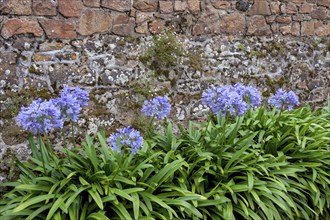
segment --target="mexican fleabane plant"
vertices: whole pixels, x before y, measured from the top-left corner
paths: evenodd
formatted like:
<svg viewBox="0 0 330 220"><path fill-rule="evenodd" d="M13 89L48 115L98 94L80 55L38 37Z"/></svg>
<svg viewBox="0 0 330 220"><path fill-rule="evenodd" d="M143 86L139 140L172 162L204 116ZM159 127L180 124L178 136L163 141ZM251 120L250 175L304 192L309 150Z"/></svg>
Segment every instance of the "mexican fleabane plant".
<svg viewBox="0 0 330 220"><path fill-rule="evenodd" d="M210 108L215 115L217 116L221 115L224 116L228 115L233 116L241 116L251 107L253 108L259 106L261 103L261 96L259 91L255 88L251 86L244 86L238 83L232 86L217 86L217 87L213 85L209 88L204 91L202 95L202 103Z"/></svg>
<svg viewBox="0 0 330 220"><path fill-rule="evenodd" d="M281 110L290 110L288 111L294 110L292 109L300 104L300 103L298 98L296 94L292 91L287 92L284 90L280 88L281 89L278 89L276 93L269 98L269 104L274 107Z"/></svg>
<svg viewBox="0 0 330 220"><path fill-rule="evenodd" d="M132 154L136 154L141 146L143 145L143 138L140 134L140 132L134 129L135 128L125 127L126 128L121 128L117 129L117 133L112 133L108 139L108 142L111 146L114 151L116 151L121 152L122 150L129 149L131 150Z"/></svg>

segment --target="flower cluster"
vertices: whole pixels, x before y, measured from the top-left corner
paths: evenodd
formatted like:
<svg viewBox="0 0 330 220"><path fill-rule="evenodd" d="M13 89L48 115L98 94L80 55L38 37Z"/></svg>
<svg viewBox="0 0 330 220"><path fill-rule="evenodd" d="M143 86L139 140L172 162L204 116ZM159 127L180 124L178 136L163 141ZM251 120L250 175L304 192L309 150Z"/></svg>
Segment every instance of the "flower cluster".
<svg viewBox="0 0 330 220"><path fill-rule="evenodd" d="M20 112L16 118L17 123L21 125L25 130L29 130L35 134L42 134L47 133L57 128L62 128L65 120L77 121L80 112L83 106L87 106L88 97L88 93L78 87L71 89L67 87L62 90L59 98L52 99L44 101L40 99L35 100L27 107L22 107Z"/></svg>
<svg viewBox="0 0 330 220"><path fill-rule="evenodd" d="M170 114L171 108L171 106L167 97L164 97L158 96L153 99L149 101L147 100L145 100L144 104L141 111L148 117L157 117L158 119L162 119L166 117Z"/></svg>
<svg viewBox="0 0 330 220"><path fill-rule="evenodd" d="M232 116L238 116L242 115L251 107L256 107L260 105L261 101L261 97L260 93L256 88L249 86L244 86L240 84L236 84L233 86L229 86L219 87L221 86L216 87L212 85L209 89L205 90L202 95L202 100L203 104L208 106L212 110L214 114L219 115L225 115L228 113Z"/></svg>
<svg viewBox="0 0 330 220"><path fill-rule="evenodd" d="M300 104L297 96L293 91L286 92L282 89L278 89L275 95L272 95L269 100L270 105L282 110L293 110L293 107L297 106Z"/></svg>
<svg viewBox="0 0 330 220"><path fill-rule="evenodd" d="M61 116L61 112L59 108L55 104L52 100L46 101L42 101L39 97L39 99L32 101L29 107L22 107L20 112L16 118L16 120L25 130L29 130L35 134L41 134L49 132L56 128L61 128L63 125L63 121L60 116Z"/></svg>
<svg viewBox="0 0 330 220"><path fill-rule="evenodd" d="M78 117L80 113L83 106L87 106L88 98L88 93L84 90L83 90L78 87L77 87L73 89L66 87L65 87L60 94L60 97L56 98L55 101L60 108L61 110L62 118L67 120L76 121L78 120Z"/></svg>
<svg viewBox="0 0 330 220"><path fill-rule="evenodd" d="M131 153L136 154L138 150L143 144L143 139L140 134L140 132L135 130L135 129L128 127L123 128L117 129L117 133L113 134L112 133L108 139L108 141L111 145L113 150L116 151L120 151L124 147L131 148Z"/></svg>

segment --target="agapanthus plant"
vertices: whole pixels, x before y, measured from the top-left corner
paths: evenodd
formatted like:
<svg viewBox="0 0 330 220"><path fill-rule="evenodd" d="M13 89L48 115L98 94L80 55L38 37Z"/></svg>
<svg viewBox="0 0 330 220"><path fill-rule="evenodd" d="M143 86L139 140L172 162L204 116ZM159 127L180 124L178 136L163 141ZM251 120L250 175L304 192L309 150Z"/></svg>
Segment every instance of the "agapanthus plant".
<svg viewBox="0 0 330 220"><path fill-rule="evenodd" d="M289 110L289 111L293 110L294 107L299 105L300 103L298 98L296 94L292 91L287 92L280 88L281 89L278 89L275 95L273 95L269 98L269 102L271 106L275 107L281 110Z"/></svg>
<svg viewBox="0 0 330 220"><path fill-rule="evenodd" d="M126 128L121 128L117 129L117 133L111 134L108 140L111 146L114 151L121 151L130 148L131 152L134 154L136 154L141 146L143 145L143 138L140 134L140 132L134 129L129 127L124 127Z"/></svg>
<svg viewBox="0 0 330 220"><path fill-rule="evenodd" d="M148 117L152 118L155 117L159 119L162 119L166 117L170 114L171 108L171 106L167 97L158 96L151 100L145 100L141 111Z"/></svg>
<svg viewBox="0 0 330 220"><path fill-rule="evenodd" d="M16 118L17 123L21 125L24 129L30 131L35 134L42 134L47 133L57 128L61 128L63 125L63 120L61 117L61 112L59 107L51 100L47 101L43 101L39 98L39 99L35 100L27 107L22 107L20 112Z"/></svg>
<svg viewBox="0 0 330 220"><path fill-rule="evenodd" d="M62 116L61 117L66 120L73 121L77 121L83 106L87 106L88 100L89 100L88 95L88 93L84 90L80 89L79 87L71 88L65 87L60 93L60 97L56 98L55 101L59 107L60 107Z"/></svg>
<svg viewBox="0 0 330 220"><path fill-rule="evenodd" d="M261 97L259 91L253 87L249 86L244 86L240 84L238 84L231 86L224 86L222 87L218 86L216 87L213 85L202 93L202 103L210 108L215 115L221 115L225 116L227 114L234 116L240 116L244 114L250 107L256 107L260 105L261 101Z"/></svg>

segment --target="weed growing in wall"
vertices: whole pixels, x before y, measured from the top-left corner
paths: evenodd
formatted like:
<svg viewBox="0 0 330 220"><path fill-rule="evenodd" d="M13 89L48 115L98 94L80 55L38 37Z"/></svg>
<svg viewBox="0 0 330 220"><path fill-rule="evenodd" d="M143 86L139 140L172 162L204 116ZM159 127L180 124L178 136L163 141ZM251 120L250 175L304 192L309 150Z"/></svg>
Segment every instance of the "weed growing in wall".
<svg viewBox="0 0 330 220"><path fill-rule="evenodd" d="M193 54L189 54L183 44L179 41L178 41L176 35L168 31L164 33L154 37L152 45L148 48L144 54L139 57L139 60L149 69L155 72L155 76L163 75L168 76L169 71L173 69L177 69L179 65L183 62L184 58L187 58L191 67L197 70L201 70L201 59L199 55Z"/></svg>

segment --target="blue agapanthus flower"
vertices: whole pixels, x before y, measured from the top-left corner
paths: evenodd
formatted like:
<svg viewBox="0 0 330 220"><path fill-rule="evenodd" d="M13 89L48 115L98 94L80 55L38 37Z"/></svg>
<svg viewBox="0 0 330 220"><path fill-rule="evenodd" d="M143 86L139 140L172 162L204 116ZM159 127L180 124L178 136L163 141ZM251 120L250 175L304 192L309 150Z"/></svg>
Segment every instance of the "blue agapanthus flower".
<svg viewBox="0 0 330 220"><path fill-rule="evenodd" d="M136 154L139 149L143 144L143 138L140 134L140 132L134 129L129 127L127 127L123 128L117 129L117 133L111 134L108 140L114 151L120 151L124 148L130 148L132 153Z"/></svg>
<svg viewBox="0 0 330 220"><path fill-rule="evenodd" d="M144 101L144 104L141 111L143 113L148 117L157 117L158 119L162 119L166 117L170 114L171 108L171 106L167 97L158 96L153 99L149 101L147 100Z"/></svg>
<svg viewBox="0 0 330 220"><path fill-rule="evenodd" d="M50 132L54 129L63 127L63 120L61 117L61 112L58 106L51 100L47 101L43 101L39 98L39 99L35 100L27 107L22 107L20 112L16 118L17 123L21 125L24 129L32 132L36 135L37 134L42 134Z"/></svg>
<svg viewBox="0 0 330 220"><path fill-rule="evenodd" d="M255 87L251 86L244 86L239 83L238 83L233 86L237 93L241 95L243 99L250 107L254 108L260 106L261 102L261 95L260 93Z"/></svg>
<svg viewBox="0 0 330 220"><path fill-rule="evenodd" d="M296 94L292 91L287 92L280 88L281 89L278 89L275 95L273 95L269 98L269 102L271 106L274 106L279 109L284 110L293 110L294 107L299 105L300 103L298 98Z"/></svg>
<svg viewBox="0 0 330 220"><path fill-rule="evenodd" d="M261 103L261 96L259 91L255 88L251 86L244 86L238 83L232 86L226 86L222 87L218 86L216 87L213 85L208 89L203 92L202 96L202 100L203 104L208 106L214 114L219 115L225 115L228 113L232 116L241 116L251 107L253 108L259 106Z"/></svg>
<svg viewBox="0 0 330 220"><path fill-rule="evenodd" d="M61 110L62 118L66 120L77 121L83 106L87 106L88 100L89 100L88 95L88 93L84 90L80 89L79 87L71 88L65 87L60 93L60 97L59 97L55 99L55 103L59 106Z"/></svg>

